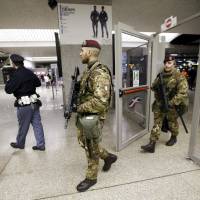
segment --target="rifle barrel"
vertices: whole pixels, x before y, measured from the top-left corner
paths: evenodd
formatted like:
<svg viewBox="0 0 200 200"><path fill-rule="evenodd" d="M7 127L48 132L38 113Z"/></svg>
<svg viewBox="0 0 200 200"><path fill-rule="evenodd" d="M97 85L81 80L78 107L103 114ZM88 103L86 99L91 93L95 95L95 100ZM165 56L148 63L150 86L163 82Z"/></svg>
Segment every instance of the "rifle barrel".
<svg viewBox="0 0 200 200"><path fill-rule="evenodd" d="M79 68L77 67L75 67L74 73L71 77L72 81L71 79L71 84L70 91L68 99L68 103L66 107L64 112L64 116L66 120L65 121L65 128L67 128L68 124L68 122L71 117L72 112L74 111L77 103L77 97L75 85L76 85L79 74Z"/></svg>
<svg viewBox="0 0 200 200"><path fill-rule="evenodd" d="M176 112L177 112L179 117L180 117L182 123L186 133L188 134L188 130L182 116L176 108Z"/></svg>

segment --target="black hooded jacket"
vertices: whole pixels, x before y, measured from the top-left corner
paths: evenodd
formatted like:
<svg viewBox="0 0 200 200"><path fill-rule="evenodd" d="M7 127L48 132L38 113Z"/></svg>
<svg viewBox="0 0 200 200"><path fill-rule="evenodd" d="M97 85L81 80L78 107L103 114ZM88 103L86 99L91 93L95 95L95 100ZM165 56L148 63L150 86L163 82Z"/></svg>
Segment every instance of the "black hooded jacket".
<svg viewBox="0 0 200 200"><path fill-rule="evenodd" d="M36 93L36 87L42 86L41 85L41 83L38 77L30 70L24 67L19 67L13 74L10 80L6 82L5 89L6 93L10 94L14 93L13 94L17 99L23 96L29 96Z"/></svg>

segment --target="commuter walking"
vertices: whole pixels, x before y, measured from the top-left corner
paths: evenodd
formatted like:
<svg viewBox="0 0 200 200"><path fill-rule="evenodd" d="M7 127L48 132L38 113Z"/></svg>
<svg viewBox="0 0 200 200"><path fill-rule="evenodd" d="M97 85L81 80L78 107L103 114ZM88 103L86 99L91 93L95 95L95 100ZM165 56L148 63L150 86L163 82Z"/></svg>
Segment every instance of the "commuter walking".
<svg viewBox="0 0 200 200"><path fill-rule="evenodd" d="M40 111L39 108L41 105L41 101L39 100L39 96L36 92L36 87L42 86L38 77L31 71L24 66L24 58L21 56L13 53L10 57L13 67L16 69L11 78L7 82L5 86L5 90L7 94L12 94L17 98L14 105L17 109L17 115L19 126L17 137L15 142L10 143L11 147L21 149L25 149L25 143L30 124L32 124L36 141L36 146L31 147L34 150L38 150L45 151L45 141L43 127L41 121Z"/></svg>

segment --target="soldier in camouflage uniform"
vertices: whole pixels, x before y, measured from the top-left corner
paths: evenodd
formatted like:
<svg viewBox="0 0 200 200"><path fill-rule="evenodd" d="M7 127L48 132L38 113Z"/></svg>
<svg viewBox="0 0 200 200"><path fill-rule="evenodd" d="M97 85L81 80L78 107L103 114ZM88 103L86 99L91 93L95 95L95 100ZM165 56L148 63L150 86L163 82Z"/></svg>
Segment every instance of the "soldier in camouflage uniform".
<svg viewBox="0 0 200 200"><path fill-rule="evenodd" d="M187 81L184 76L181 75L175 68L175 59L170 56L166 56L164 62L164 70L161 72L163 76L163 83L165 86L166 90L166 94L165 94L168 100L169 105L168 106L169 108L167 112L164 108L164 104L163 97L159 96L161 95L160 88L160 79L157 75L157 77L153 83L151 88L155 95L155 100L152 106L152 110L154 113L154 125L151 131L150 139L150 143L140 147L146 152L154 153L155 151L155 145L159 138L161 129L163 122L164 119L167 119L168 123L168 127L171 133L171 137L169 141L165 142L167 146L171 146L175 144L177 141L177 136L179 133L178 115L175 106L186 105L188 105L188 85Z"/></svg>
<svg viewBox="0 0 200 200"><path fill-rule="evenodd" d="M97 176L99 164L99 158L103 159L104 161L103 171L108 171L113 163L117 160L117 156L113 154L109 153L105 149L101 147L99 143L100 143L102 134L101 134L104 122L109 106L111 95L111 91L112 83L110 71L107 66L101 64L98 60L99 53L101 48L98 42L91 40L87 40L83 43L80 55L83 64L87 64L87 68L84 72L81 78L80 83L80 88L78 104L77 113L77 123L76 123L78 130L78 140L81 146L85 149L88 162L88 166L85 179L77 185L77 190L80 192L86 191L88 189L97 182ZM87 129L79 125L84 116L89 119L93 119L94 117L98 117L97 124L94 131L90 131L90 135L95 134L94 137L88 139L88 133ZM90 126L90 124L85 124L86 127Z"/></svg>

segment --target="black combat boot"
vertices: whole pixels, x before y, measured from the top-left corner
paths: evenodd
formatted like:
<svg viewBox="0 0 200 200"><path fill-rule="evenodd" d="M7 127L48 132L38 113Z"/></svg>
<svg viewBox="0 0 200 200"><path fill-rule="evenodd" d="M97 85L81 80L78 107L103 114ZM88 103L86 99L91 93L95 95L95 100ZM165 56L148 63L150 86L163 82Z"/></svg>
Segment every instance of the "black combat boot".
<svg viewBox="0 0 200 200"><path fill-rule="evenodd" d="M116 163L117 157L117 156L113 154L109 153L108 157L105 159L104 160L104 165L102 169L104 171L108 171L111 167L111 166L115 161Z"/></svg>
<svg viewBox="0 0 200 200"><path fill-rule="evenodd" d="M18 145L17 143L13 142L12 143L11 141L10 146L14 148L24 149L24 146Z"/></svg>
<svg viewBox="0 0 200 200"><path fill-rule="evenodd" d="M146 152L154 153L155 151L155 147L156 141L154 141L150 140L149 144L148 144L140 147Z"/></svg>
<svg viewBox="0 0 200 200"><path fill-rule="evenodd" d="M97 180L95 179L96 180L88 179L87 178L81 182L77 185L77 191L82 192L86 191L87 190L92 186L97 183Z"/></svg>
<svg viewBox="0 0 200 200"><path fill-rule="evenodd" d="M170 139L170 141L169 139L166 143L167 146L173 146L177 141L177 137L172 135Z"/></svg>
<svg viewBox="0 0 200 200"><path fill-rule="evenodd" d="M33 146L32 149L35 150L41 151L45 151L45 147L43 147Z"/></svg>

